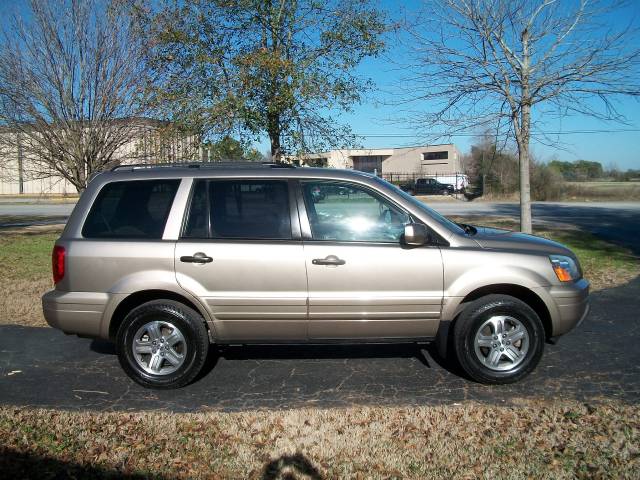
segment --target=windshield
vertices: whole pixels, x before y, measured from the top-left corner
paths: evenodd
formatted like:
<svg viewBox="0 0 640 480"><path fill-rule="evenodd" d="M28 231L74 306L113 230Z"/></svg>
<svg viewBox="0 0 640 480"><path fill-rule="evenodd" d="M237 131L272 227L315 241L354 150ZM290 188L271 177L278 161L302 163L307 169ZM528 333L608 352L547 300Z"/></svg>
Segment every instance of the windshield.
<svg viewBox="0 0 640 480"><path fill-rule="evenodd" d="M461 234L465 233L464 229L457 224L450 220L422 202L418 200L401 189L397 186L378 177L373 177L376 181L385 186L391 188L414 206L428 214L432 218L450 231Z"/></svg>

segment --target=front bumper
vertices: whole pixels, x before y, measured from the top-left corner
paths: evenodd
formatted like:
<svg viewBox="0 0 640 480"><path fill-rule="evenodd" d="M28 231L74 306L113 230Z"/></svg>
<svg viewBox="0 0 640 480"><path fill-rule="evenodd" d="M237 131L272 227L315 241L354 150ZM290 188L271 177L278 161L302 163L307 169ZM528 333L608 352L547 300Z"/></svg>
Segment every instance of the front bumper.
<svg viewBox="0 0 640 480"><path fill-rule="evenodd" d="M589 311L589 282L583 278L576 282L569 284L549 287L548 293L557 307L557 315L552 315L553 333L554 337L567 333L583 322Z"/></svg>
<svg viewBox="0 0 640 480"><path fill-rule="evenodd" d="M104 293L88 292L64 292L56 290L51 290L43 295L42 300L44 317L49 325L66 333L92 337L99 337L102 317L109 299L109 295Z"/></svg>

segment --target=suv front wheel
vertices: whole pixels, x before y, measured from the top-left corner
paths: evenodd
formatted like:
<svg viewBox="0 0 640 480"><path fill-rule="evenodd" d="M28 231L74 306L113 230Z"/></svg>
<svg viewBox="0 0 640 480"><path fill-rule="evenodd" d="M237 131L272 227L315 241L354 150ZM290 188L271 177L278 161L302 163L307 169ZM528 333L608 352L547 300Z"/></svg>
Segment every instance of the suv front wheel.
<svg viewBox="0 0 640 480"><path fill-rule="evenodd" d="M462 368L473 380L488 384L503 384L516 382L532 371L538 363L542 355L544 345L545 333L540 318L533 309L519 299L506 295L489 295L474 301L467 306L455 323L453 333L456 356Z"/></svg>
<svg viewBox="0 0 640 480"><path fill-rule="evenodd" d="M194 310L180 303L169 300L158 300L145 303L132 310L126 317L118 329L116 344L120 364L130 378L142 386L161 389L179 388L193 381L205 364L209 347L208 334L202 317Z"/></svg>

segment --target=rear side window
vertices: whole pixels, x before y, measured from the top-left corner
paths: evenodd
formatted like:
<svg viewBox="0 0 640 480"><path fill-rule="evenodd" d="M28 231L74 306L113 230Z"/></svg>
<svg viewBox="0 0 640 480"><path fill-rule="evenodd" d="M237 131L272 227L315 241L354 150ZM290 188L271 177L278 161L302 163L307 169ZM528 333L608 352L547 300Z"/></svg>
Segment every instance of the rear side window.
<svg viewBox="0 0 640 480"><path fill-rule="evenodd" d="M82 235L87 238L136 239L161 239L163 234L165 226L180 180L151 180L112 182L102 188L92 206L82 230Z"/></svg>
<svg viewBox="0 0 640 480"><path fill-rule="evenodd" d="M183 238L246 239L263 239L286 240L292 238L290 213L287 182L278 180L246 180L202 180L195 182L189 214L183 234Z"/></svg>

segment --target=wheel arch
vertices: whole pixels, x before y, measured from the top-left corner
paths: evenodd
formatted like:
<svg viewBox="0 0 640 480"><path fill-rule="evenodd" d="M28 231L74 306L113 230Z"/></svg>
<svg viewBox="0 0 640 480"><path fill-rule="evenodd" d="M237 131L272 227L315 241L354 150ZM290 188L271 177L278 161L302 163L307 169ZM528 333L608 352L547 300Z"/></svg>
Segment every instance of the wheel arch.
<svg viewBox="0 0 640 480"><path fill-rule="evenodd" d="M186 296L172 291L159 289L150 289L136 292L129 295L119 302L111 316L108 329L108 335L109 339L114 339L120 326L129 312L138 306L153 300L172 300L181 303L197 312L203 317L210 339L213 337L209 323L207 314L201 306Z"/></svg>
<svg viewBox="0 0 640 480"><path fill-rule="evenodd" d="M436 345L439 353L443 358L447 356L447 352L449 348L453 326L462 312L468 304L487 295L498 294L511 296L522 301L534 310L538 315L543 325L546 339L552 338L553 332L553 326L549 309L544 301L536 292L522 285L506 283L499 283L480 287L466 294L457 305L451 320L441 321L436 336Z"/></svg>

